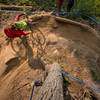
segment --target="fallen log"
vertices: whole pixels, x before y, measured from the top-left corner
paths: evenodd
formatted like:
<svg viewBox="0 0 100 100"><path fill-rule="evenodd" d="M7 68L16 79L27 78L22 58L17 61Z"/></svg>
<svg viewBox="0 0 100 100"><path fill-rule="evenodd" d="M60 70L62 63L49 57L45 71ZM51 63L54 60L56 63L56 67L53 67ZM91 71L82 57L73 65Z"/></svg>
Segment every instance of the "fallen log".
<svg viewBox="0 0 100 100"><path fill-rule="evenodd" d="M45 80L43 85L38 92L37 96L36 96L35 100L64 100L63 91L63 79L62 74L55 70L56 69L60 69L60 67L58 63L55 63L49 66L50 68L51 66L50 72L49 72L47 77L46 80Z"/></svg>
<svg viewBox="0 0 100 100"><path fill-rule="evenodd" d="M10 5L0 5L0 9L3 10L17 10L24 9L24 8L28 10L32 10L32 6L22 6Z"/></svg>

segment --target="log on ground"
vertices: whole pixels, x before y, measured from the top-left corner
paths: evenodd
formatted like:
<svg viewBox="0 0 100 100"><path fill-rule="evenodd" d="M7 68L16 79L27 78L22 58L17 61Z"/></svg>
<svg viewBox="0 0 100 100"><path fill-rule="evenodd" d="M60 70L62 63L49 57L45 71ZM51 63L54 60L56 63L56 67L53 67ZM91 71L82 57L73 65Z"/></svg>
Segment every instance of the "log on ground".
<svg viewBox="0 0 100 100"><path fill-rule="evenodd" d="M50 67L51 67L47 77L46 80L45 80L43 85L38 92L37 96L36 96L35 100L64 100L63 89L63 79L62 74L57 71L56 69L60 69L60 65L57 63L55 63L49 66Z"/></svg>
<svg viewBox="0 0 100 100"><path fill-rule="evenodd" d="M3 10L18 10L26 8L26 9L31 10L32 10L32 6L24 6L26 7L22 6L10 5L11 6L7 5L0 5L0 9Z"/></svg>

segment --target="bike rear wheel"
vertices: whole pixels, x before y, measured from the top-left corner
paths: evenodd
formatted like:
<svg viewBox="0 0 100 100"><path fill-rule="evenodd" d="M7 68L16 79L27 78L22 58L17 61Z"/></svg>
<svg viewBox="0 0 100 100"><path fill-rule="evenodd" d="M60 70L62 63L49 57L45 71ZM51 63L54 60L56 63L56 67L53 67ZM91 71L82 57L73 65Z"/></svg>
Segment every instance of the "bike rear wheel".
<svg viewBox="0 0 100 100"><path fill-rule="evenodd" d="M13 50L18 57L25 58L26 56L26 49L22 39L20 38L15 38L15 40L14 38L12 42L11 40L11 46Z"/></svg>

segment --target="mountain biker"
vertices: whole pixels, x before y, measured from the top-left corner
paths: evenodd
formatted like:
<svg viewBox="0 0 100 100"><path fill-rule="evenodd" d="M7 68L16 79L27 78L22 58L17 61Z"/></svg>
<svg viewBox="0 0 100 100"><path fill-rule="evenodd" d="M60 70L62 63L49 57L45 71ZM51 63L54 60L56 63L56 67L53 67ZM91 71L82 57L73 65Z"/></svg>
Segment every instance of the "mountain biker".
<svg viewBox="0 0 100 100"><path fill-rule="evenodd" d="M63 3L64 0L58 0L58 7L59 13L61 11L61 7Z"/></svg>
<svg viewBox="0 0 100 100"><path fill-rule="evenodd" d="M74 0L68 0L67 6L67 10L69 13L74 4ZM65 0L58 0L58 5L59 13L61 11L61 7L64 1Z"/></svg>
<svg viewBox="0 0 100 100"><path fill-rule="evenodd" d="M23 13L17 15L12 23L4 28L4 31L7 36L11 38L19 37L23 35L25 36L26 35L30 34L30 32L23 32L23 29L27 27L27 23L25 22L19 22L19 17L25 14Z"/></svg>
<svg viewBox="0 0 100 100"><path fill-rule="evenodd" d="M74 0L68 0L67 6L67 10L69 13L71 9L74 5Z"/></svg>

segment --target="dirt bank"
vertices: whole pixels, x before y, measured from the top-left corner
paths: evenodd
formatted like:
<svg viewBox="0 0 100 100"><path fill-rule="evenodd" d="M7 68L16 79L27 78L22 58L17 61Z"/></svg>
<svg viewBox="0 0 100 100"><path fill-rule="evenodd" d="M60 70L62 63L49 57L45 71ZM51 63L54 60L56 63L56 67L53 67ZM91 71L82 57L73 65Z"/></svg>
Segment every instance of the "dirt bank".
<svg viewBox="0 0 100 100"><path fill-rule="evenodd" d="M87 83L92 85L97 88L97 87L94 83L94 79L91 70L95 68L98 76L99 74L100 76L100 72L97 72L100 68L100 38L96 32L96 31L86 25L66 19L61 18L43 14L44 15L33 15L29 16L29 21L33 22L37 22L37 23L34 28L34 24L32 27L35 32L33 33L36 33L36 28L40 29L43 34L44 34L46 39L45 43L46 47L45 49L45 53L41 58L41 59L34 58L35 52L31 42L29 40L31 36L29 36L26 38L18 38L12 41L13 43L13 49L10 42L8 45L7 41L5 41L6 37L3 32L3 29L1 29L2 34L0 34L0 39L1 37L0 44L0 100L27 100L29 99L32 87L33 81L37 76L45 70L49 70L48 64L55 62L57 62L62 66L62 70L67 73ZM83 85L71 79L70 80L70 85L65 87L69 89L69 93L72 99L77 100L85 100L85 98L89 98L89 95L93 96L94 95L92 94L97 92L94 92L90 93L91 89L89 89ZM14 44L17 41L22 41L22 47L20 43L20 46L23 48L18 49L17 53L13 50L17 48ZM33 99L34 100L36 93L37 95L38 89L41 87L36 87L35 90L34 94ZM18 52L21 51L21 57L19 57ZM66 100L68 99L66 92L65 94ZM99 97L96 93L95 97ZM26 19L23 20L27 21Z"/></svg>

